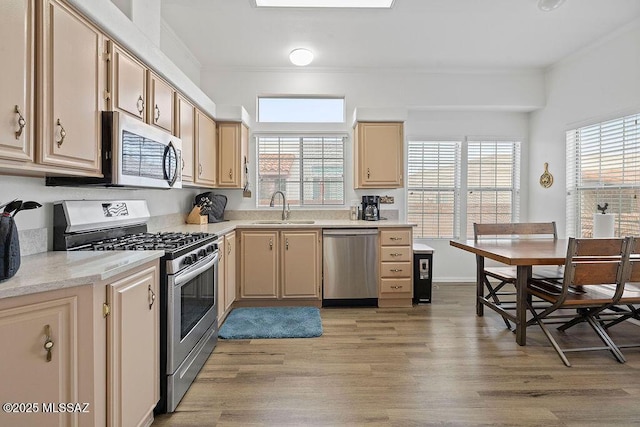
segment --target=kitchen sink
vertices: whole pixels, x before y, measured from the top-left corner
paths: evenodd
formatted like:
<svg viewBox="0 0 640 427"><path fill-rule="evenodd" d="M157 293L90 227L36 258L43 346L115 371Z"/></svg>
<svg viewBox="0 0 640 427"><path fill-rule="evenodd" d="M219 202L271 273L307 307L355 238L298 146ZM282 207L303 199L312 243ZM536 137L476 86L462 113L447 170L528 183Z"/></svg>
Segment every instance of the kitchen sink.
<svg viewBox="0 0 640 427"><path fill-rule="evenodd" d="M259 221L255 221L252 223L257 224L264 224L266 225L271 224L275 225L280 224L313 224L316 222L313 220L263 220Z"/></svg>

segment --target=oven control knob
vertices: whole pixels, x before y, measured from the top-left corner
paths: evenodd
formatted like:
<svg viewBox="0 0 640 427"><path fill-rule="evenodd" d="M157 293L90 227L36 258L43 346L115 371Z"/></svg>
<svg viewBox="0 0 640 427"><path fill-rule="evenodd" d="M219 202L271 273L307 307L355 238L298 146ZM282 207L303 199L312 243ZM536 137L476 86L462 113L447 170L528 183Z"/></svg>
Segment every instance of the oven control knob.
<svg viewBox="0 0 640 427"><path fill-rule="evenodd" d="M198 253L198 257L201 258L206 256L207 254L207 253L205 249L201 249Z"/></svg>
<svg viewBox="0 0 640 427"><path fill-rule="evenodd" d="M184 265L191 265L193 262L192 258L190 257L192 256L186 256L183 261Z"/></svg>
<svg viewBox="0 0 640 427"><path fill-rule="evenodd" d="M207 253L211 253L214 252L214 246L212 245L206 247L206 251Z"/></svg>

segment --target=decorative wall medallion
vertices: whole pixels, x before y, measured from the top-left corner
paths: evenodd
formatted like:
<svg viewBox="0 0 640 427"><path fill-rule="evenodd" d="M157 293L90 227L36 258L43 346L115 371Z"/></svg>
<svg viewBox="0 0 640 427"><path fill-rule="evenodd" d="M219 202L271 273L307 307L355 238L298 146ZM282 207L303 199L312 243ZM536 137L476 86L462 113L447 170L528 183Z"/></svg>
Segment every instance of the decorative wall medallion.
<svg viewBox="0 0 640 427"><path fill-rule="evenodd" d="M550 174L548 170L548 163L544 162L544 171L540 178L539 182L542 187L547 188L551 187L553 183L553 175Z"/></svg>

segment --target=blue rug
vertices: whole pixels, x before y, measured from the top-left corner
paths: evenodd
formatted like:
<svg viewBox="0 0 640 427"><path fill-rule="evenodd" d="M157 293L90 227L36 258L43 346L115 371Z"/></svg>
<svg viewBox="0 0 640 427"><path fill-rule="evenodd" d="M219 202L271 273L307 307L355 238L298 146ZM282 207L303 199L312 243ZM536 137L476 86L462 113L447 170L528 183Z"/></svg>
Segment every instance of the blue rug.
<svg viewBox="0 0 640 427"><path fill-rule="evenodd" d="M301 338L318 337L323 333L319 309L314 307L258 307L256 308L236 308L230 313L219 331L219 337L225 339L285 338Z"/></svg>

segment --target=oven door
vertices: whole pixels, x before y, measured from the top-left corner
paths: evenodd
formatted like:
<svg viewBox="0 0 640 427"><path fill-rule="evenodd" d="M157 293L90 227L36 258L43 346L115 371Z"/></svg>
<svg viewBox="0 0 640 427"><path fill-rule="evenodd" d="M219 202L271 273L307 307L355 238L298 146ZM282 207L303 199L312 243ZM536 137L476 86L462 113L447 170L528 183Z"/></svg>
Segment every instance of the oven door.
<svg viewBox="0 0 640 427"><path fill-rule="evenodd" d="M216 321L217 311L217 272L219 255L217 251L198 261L198 262L188 269L177 274L168 276L167 327L167 374L172 374L194 348L199 341Z"/></svg>

